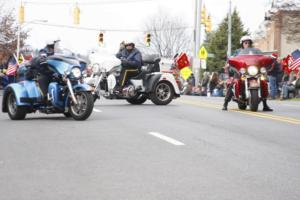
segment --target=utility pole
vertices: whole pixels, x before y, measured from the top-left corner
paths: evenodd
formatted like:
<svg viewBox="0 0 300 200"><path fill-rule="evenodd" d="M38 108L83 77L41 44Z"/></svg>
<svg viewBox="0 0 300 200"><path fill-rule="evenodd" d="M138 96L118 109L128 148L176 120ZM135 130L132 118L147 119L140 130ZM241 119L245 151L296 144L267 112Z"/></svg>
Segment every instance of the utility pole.
<svg viewBox="0 0 300 200"><path fill-rule="evenodd" d="M193 71L195 76L195 80L196 86L198 86L200 79L200 61L198 57L198 53L200 49L201 33L201 14L202 4L202 0L195 0L195 14L194 33L194 50L193 67Z"/></svg>
<svg viewBox="0 0 300 200"><path fill-rule="evenodd" d="M227 57L230 57L231 55L231 47L232 49L231 45L232 47L231 43L232 27L231 12L231 0L229 0L229 4L228 19L228 44Z"/></svg>
<svg viewBox="0 0 300 200"><path fill-rule="evenodd" d="M19 62L20 48L20 37L21 27L20 23L18 23L17 36L17 50L16 57L16 61L19 65L18 61Z"/></svg>

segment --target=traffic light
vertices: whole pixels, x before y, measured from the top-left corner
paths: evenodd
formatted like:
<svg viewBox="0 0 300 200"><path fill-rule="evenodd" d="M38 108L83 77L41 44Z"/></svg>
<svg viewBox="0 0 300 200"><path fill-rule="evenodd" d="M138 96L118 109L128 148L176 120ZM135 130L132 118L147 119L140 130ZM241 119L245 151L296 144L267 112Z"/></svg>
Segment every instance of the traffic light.
<svg viewBox="0 0 300 200"><path fill-rule="evenodd" d="M151 42L151 35L152 34L148 33L146 35L146 46L149 47Z"/></svg>
<svg viewBox="0 0 300 200"><path fill-rule="evenodd" d="M75 25L78 25L80 22L80 10L78 6L76 4L76 6L73 10L73 20Z"/></svg>
<svg viewBox="0 0 300 200"><path fill-rule="evenodd" d="M103 39L104 35L103 32L100 32L99 37L99 44L102 45L103 45L104 39L104 37Z"/></svg>
<svg viewBox="0 0 300 200"><path fill-rule="evenodd" d="M205 29L206 33L210 33L212 31L212 27L210 26L212 26L211 22L211 18L209 14L208 16L205 24Z"/></svg>
<svg viewBox="0 0 300 200"><path fill-rule="evenodd" d="M24 5L21 5L19 9L19 23L22 24L24 23L24 18L25 10Z"/></svg>
<svg viewBox="0 0 300 200"><path fill-rule="evenodd" d="M205 24L206 22L206 10L205 5L204 5L201 12L201 24Z"/></svg>

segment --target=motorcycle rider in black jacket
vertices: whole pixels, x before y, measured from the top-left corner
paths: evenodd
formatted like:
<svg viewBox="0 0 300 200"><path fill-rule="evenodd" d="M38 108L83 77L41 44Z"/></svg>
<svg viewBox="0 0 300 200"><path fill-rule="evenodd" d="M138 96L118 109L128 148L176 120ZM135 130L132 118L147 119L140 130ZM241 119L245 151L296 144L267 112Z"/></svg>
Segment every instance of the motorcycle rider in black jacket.
<svg viewBox="0 0 300 200"><path fill-rule="evenodd" d="M121 90L127 82L128 79L137 75L139 72L142 65L142 56L140 51L136 48L135 49L135 44L131 42L131 43L124 44L123 48L122 49L122 45L119 51L116 55L116 57L120 59L122 67L121 72L116 90Z"/></svg>

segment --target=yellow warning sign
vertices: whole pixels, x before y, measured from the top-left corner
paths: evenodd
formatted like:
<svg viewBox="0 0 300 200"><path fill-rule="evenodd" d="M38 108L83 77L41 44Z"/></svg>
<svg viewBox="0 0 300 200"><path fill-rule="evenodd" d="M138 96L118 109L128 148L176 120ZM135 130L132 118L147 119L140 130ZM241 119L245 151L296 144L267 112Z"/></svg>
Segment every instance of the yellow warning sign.
<svg viewBox="0 0 300 200"><path fill-rule="evenodd" d="M184 68L180 70L180 74L184 80L186 80L191 76L192 72L190 68L188 67L184 67Z"/></svg>
<svg viewBox="0 0 300 200"><path fill-rule="evenodd" d="M198 54L199 58L202 59L206 60L208 55L207 51L204 46L202 46L199 51Z"/></svg>

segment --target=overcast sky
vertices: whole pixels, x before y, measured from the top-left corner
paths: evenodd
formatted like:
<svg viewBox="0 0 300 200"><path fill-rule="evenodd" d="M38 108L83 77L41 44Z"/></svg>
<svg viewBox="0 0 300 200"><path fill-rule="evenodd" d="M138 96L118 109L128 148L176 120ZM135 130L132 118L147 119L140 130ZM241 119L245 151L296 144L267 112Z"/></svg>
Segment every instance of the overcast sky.
<svg viewBox="0 0 300 200"><path fill-rule="evenodd" d="M97 28L105 30L109 29L132 30L140 30L140 32L112 31L106 31L104 35L105 46L111 51L116 51L121 40L129 41L133 41L139 38L143 40L145 33L142 31L144 22L160 10L174 16L180 16L191 28L194 24L194 19L195 11L194 4L195 0L97 0L79 0L75 1L71 0L29 0L25 1L25 21L31 21L41 19L47 20L49 24L55 24L73 26L72 9L77 1L81 11L81 18L79 27L84 27ZM62 45L78 52L86 52L86 50L97 46L97 42L99 31L92 31L28 24L24 28L31 29L27 43L39 48L43 47L47 40L58 37L62 40ZM264 13L271 3L271 0L253 0L249 1L241 0L232 0L232 5L237 8L244 24L252 32L256 30L259 24L263 21ZM226 15L228 8L229 0L201 0L206 7L207 11L211 16L214 30ZM17 8L21 0L12 1L8 0L9 4L13 4ZM96 2L104 2L100 4Z"/></svg>

